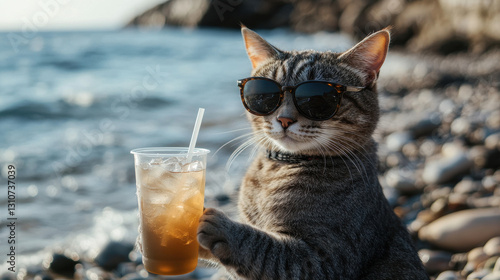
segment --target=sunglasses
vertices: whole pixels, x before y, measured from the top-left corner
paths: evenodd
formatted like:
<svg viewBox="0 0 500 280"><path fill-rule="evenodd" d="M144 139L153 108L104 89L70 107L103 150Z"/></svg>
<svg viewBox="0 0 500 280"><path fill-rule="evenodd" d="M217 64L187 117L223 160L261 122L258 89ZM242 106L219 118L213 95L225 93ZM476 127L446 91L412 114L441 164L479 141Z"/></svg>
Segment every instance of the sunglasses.
<svg viewBox="0 0 500 280"><path fill-rule="evenodd" d="M294 86L283 86L274 80L262 77L250 77L236 81L240 89L241 98L244 106L250 113L260 116L266 116L271 114L279 108L284 98L284 93L288 91L292 94L293 101L295 106L301 115L311 120L318 121L328 120L334 116L340 107L340 103L344 92L358 92L365 88L361 87L346 86L324 81L306 81Z"/></svg>

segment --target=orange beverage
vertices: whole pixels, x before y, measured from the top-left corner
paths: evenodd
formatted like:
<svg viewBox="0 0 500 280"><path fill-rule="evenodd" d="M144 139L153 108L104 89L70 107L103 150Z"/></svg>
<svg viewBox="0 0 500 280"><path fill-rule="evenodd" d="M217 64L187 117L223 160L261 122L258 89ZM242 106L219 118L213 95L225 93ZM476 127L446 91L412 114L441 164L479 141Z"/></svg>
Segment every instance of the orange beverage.
<svg viewBox="0 0 500 280"><path fill-rule="evenodd" d="M198 223L203 211L204 190L205 182L205 162L207 150L197 149L204 152L201 159L194 156L192 163L183 163L182 155L177 154L173 157L155 154L155 156L142 160L138 151L136 155L136 171L137 191L140 215L140 237L142 245L143 262L146 269L151 273L163 275L176 275L188 273L194 270L197 266L199 245L196 236Z"/></svg>

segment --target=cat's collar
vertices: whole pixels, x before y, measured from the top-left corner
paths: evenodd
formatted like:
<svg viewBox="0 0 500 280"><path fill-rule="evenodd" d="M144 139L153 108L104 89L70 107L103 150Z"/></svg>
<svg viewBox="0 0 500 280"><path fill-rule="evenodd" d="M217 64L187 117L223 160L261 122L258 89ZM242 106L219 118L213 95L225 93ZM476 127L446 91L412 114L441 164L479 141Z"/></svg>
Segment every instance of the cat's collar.
<svg viewBox="0 0 500 280"><path fill-rule="evenodd" d="M298 155L287 153L282 153L284 152L266 150L267 159L268 158L272 160L277 161L288 163L299 163L307 161L311 161L313 160L320 159L322 158L318 156Z"/></svg>

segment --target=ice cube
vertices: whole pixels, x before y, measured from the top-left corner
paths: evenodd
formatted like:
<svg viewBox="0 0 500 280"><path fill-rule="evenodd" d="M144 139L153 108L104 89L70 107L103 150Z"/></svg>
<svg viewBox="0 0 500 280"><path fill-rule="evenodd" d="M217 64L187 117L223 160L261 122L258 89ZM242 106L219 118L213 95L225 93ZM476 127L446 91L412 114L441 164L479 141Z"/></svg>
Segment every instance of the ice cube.
<svg viewBox="0 0 500 280"><path fill-rule="evenodd" d="M146 171L148 172L144 172L142 180L143 186L152 189L159 188L158 183L162 177L163 171L158 165L150 165L150 168Z"/></svg>
<svg viewBox="0 0 500 280"><path fill-rule="evenodd" d="M193 161L193 162L185 164L183 167L183 171L191 172L200 171L204 169L203 164L201 161Z"/></svg>
<svg viewBox="0 0 500 280"><path fill-rule="evenodd" d="M172 157L162 161L161 165L163 169L172 172L182 172L182 167L181 158L173 157Z"/></svg>
<svg viewBox="0 0 500 280"><path fill-rule="evenodd" d="M172 219L170 225L166 229L167 234L171 237L181 240L185 244L187 245L193 242L196 238L196 224L200 217L201 212L191 208L180 205L174 206L175 210L173 210L171 218Z"/></svg>
<svg viewBox="0 0 500 280"><path fill-rule="evenodd" d="M135 170L136 182L138 186L139 186L145 183L147 180L149 174L149 170L150 166L149 163L141 163L138 165L136 165Z"/></svg>
<svg viewBox="0 0 500 280"><path fill-rule="evenodd" d="M195 188L185 188L180 194L179 201L181 201L183 203L188 203L191 205L201 204L199 200L200 196L203 200L203 196L199 190Z"/></svg>
<svg viewBox="0 0 500 280"><path fill-rule="evenodd" d="M175 194L169 191L169 190L162 189L159 189L155 190L148 190L142 193L143 200L146 204L145 207L148 207L148 204L153 204L157 205L164 204L169 204L172 200L172 199Z"/></svg>
<svg viewBox="0 0 500 280"><path fill-rule="evenodd" d="M178 157L170 157L165 159L161 162L164 164L173 163L181 162L182 160L182 158Z"/></svg>
<svg viewBox="0 0 500 280"><path fill-rule="evenodd" d="M181 163L177 162L173 163L162 164L162 167L166 170L170 172L175 172L177 173L182 172L182 167Z"/></svg>
<svg viewBox="0 0 500 280"><path fill-rule="evenodd" d="M151 165L158 165L162 163L162 159L160 158L156 158L152 159L149 163Z"/></svg>

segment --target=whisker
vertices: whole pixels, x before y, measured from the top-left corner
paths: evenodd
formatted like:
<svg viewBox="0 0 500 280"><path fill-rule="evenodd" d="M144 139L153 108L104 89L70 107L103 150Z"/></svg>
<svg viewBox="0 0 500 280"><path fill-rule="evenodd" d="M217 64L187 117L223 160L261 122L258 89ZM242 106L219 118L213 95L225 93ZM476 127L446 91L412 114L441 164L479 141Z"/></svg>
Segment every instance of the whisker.
<svg viewBox="0 0 500 280"><path fill-rule="evenodd" d="M350 159L348 155L346 155L344 151L340 149L339 149L338 145L329 138L325 136L321 135L320 138L321 139L325 140L325 142L324 146L334 151L338 154L342 154L338 157L344 162L344 163L350 175L351 179L351 181L354 181L353 175L351 171L349 166L342 156L340 156L343 155L349 159Z"/></svg>
<svg viewBox="0 0 500 280"><path fill-rule="evenodd" d="M350 149L346 149L345 148L344 153L346 156L351 162L355 167L361 176L362 179L365 184L367 183L364 179L368 180L368 174L365 167L363 163L355 153ZM339 145L348 146L350 146L340 139L336 139L340 141ZM330 143L334 144L333 139Z"/></svg>
<svg viewBox="0 0 500 280"><path fill-rule="evenodd" d="M259 131L258 132L254 132L246 134L245 137L250 137L249 139L244 142L237 148L236 148L230 156L227 163L226 164L226 171L229 171L230 168L233 163L236 159L244 150L253 145L256 147L259 145L255 145L260 143L264 140L266 140L264 136L265 136L263 132ZM252 158L250 156L249 160Z"/></svg>
<svg viewBox="0 0 500 280"><path fill-rule="evenodd" d="M248 137L250 137L255 133L251 132L249 133L248 133L238 136L231 140L225 143L220 147L219 147L213 155L214 156L223 148L228 145L243 138Z"/></svg>
<svg viewBox="0 0 500 280"><path fill-rule="evenodd" d="M216 135L220 135L227 134L231 133L236 132L247 130L251 130L253 128L249 127L244 127L246 128L242 128L231 130L219 132L213 133Z"/></svg>

